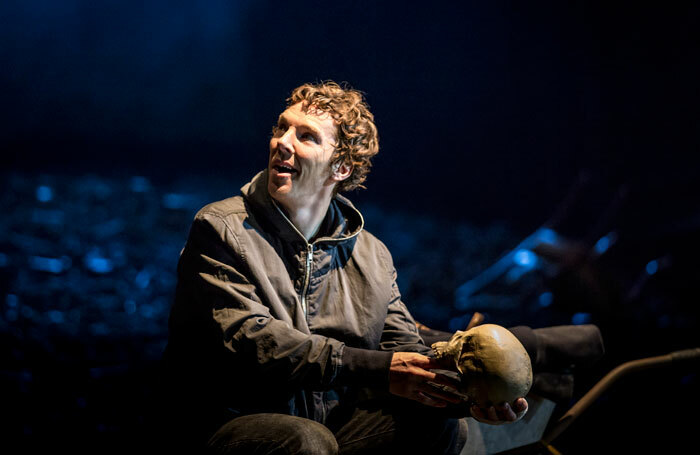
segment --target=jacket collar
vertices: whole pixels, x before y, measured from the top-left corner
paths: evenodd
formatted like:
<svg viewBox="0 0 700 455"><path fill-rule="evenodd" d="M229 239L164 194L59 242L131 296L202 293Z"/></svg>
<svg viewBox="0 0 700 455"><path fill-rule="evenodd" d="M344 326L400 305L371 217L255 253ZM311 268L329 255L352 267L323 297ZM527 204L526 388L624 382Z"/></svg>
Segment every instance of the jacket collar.
<svg viewBox="0 0 700 455"><path fill-rule="evenodd" d="M307 241L296 228L269 194L267 187L268 170L262 170L252 180L241 188L241 193L246 201L250 204L254 211L262 216L271 223L272 227L283 240L292 242ZM341 195L337 195L333 198L320 228L321 235L311 243L330 242L342 242L357 236L362 230L364 226L364 220L361 214L348 199Z"/></svg>

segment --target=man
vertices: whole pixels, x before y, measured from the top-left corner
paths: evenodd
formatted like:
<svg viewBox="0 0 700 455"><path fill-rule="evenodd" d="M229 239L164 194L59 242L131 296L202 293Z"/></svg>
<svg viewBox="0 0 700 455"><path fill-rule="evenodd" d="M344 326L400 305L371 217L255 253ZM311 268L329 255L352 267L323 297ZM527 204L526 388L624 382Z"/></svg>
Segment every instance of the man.
<svg viewBox="0 0 700 455"><path fill-rule="evenodd" d="M170 320L170 335L165 357L173 399L183 411L177 419L178 431L191 434L194 442L220 453L389 453L393 451L458 454L466 439L466 423L448 415L464 416L459 398L433 385L455 385L450 379L431 371L436 366L399 294L391 255L381 242L363 229L363 217L340 192L362 187L379 145L373 117L359 92L328 82L295 88L271 136L268 167L242 188L241 195L208 205L196 215L178 267L178 289ZM516 420L528 407L523 398L471 413L475 418L496 423Z"/></svg>

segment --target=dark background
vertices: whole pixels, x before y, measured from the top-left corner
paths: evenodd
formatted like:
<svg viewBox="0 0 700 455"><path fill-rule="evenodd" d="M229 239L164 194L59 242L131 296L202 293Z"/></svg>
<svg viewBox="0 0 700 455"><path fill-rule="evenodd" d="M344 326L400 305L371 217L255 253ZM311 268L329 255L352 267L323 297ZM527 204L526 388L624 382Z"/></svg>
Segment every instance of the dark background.
<svg viewBox="0 0 700 455"><path fill-rule="evenodd" d="M12 1L0 5L0 162L3 180L0 261L2 380L8 393L2 433L28 445L57 441L76 447L135 440L144 418L140 405L158 385L150 380L166 336L167 312L175 281L174 268L192 216L203 203L230 195L266 164L269 131L292 88L307 81L342 80L365 92L379 127L381 150L364 191L349 195L366 214L368 229L385 241L394 254L404 298L416 318L437 329L462 329L474 310L486 313L490 323L542 325L598 323L606 340L607 356L596 368L579 373L577 397L611 368L624 361L698 346L696 301L700 270L698 180L700 8L684 2L651 6L633 2L343 2ZM560 441L564 453L588 453L610 437L608 448L678 447L690 440L699 402L697 366L636 377L608 394ZM539 254L537 263L511 263L468 304L456 297L457 287L480 275L544 224L558 233L555 257Z"/></svg>

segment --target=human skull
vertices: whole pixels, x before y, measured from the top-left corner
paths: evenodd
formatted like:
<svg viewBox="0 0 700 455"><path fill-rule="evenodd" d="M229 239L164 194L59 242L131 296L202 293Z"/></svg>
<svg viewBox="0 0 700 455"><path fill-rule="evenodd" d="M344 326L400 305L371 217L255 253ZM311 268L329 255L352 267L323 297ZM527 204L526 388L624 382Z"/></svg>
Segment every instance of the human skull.
<svg viewBox="0 0 700 455"><path fill-rule="evenodd" d="M532 384L532 370L530 358L523 346L513 334L502 326L491 324L484 324L465 331L457 331L448 342L437 342L432 345L437 360L447 369L456 370L460 373L461 381L459 392L465 394L471 402L483 407L504 402L512 403L516 399L527 394Z"/></svg>

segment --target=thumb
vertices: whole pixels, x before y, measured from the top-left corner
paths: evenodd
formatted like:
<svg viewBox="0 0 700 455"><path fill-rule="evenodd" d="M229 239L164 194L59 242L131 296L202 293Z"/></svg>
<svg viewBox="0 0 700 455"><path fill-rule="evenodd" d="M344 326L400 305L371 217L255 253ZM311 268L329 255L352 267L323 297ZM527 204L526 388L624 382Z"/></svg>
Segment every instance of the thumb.
<svg viewBox="0 0 700 455"><path fill-rule="evenodd" d="M395 352L392 360L404 363L411 366L426 369L433 368L437 367L437 363L431 358L421 354L413 352Z"/></svg>

